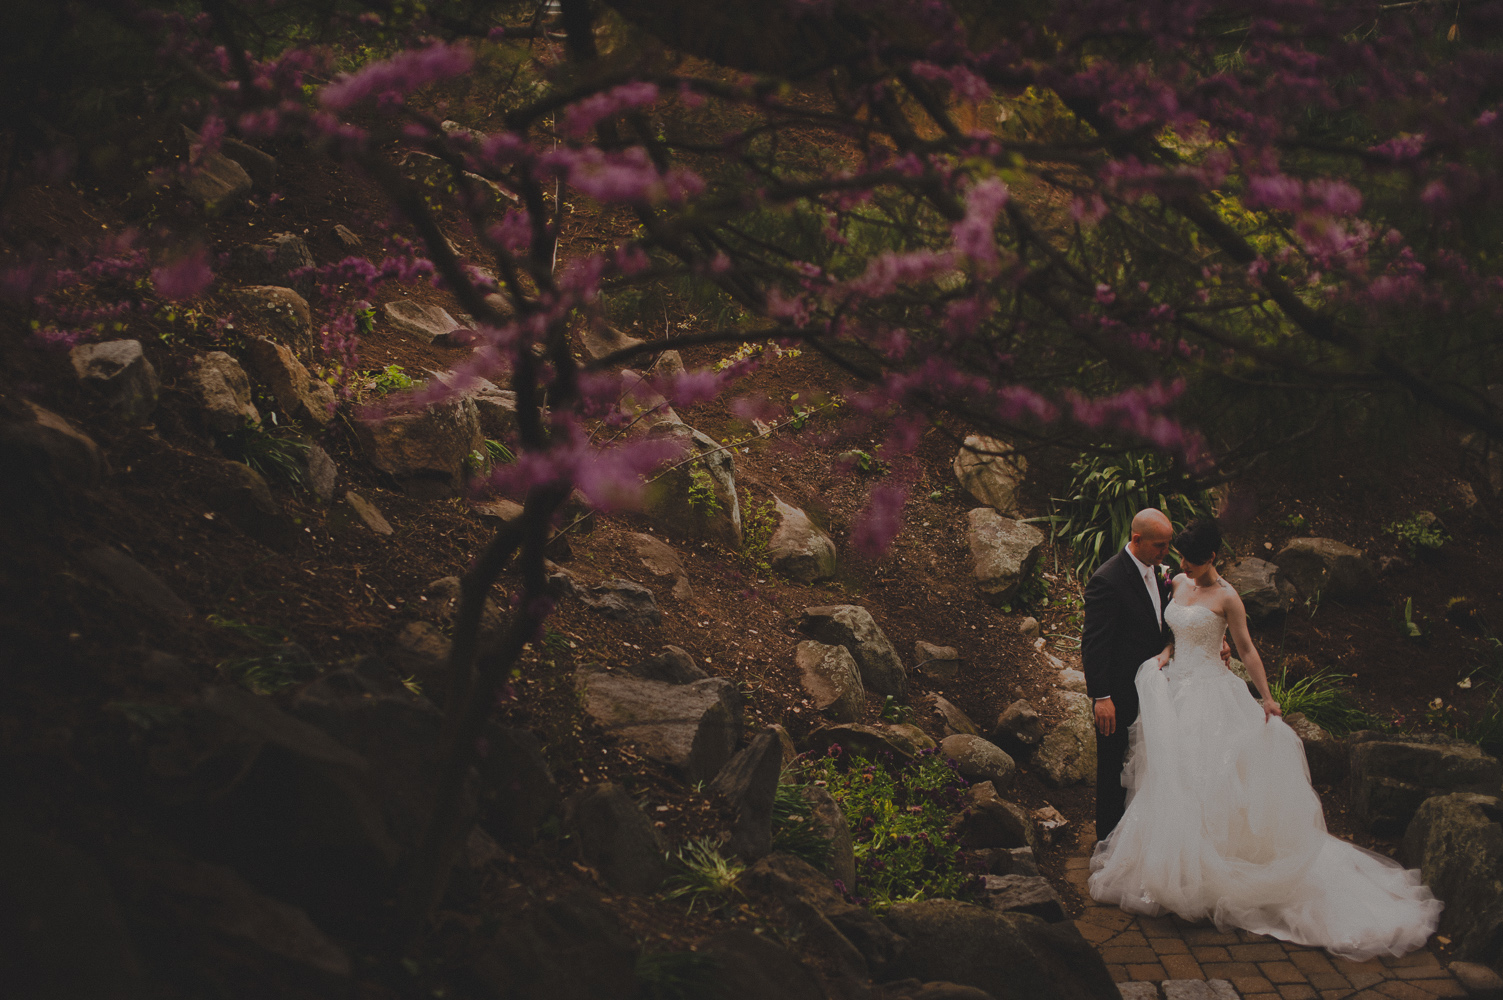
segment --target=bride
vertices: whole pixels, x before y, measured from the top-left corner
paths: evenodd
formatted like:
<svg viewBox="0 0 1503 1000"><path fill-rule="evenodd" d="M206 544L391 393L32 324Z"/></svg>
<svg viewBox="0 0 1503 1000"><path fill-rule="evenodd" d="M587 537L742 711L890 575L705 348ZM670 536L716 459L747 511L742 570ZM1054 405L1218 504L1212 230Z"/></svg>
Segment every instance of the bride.
<svg viewBox="0 0 1503 1000"><path fill-rule="evenodd" d="M1193 523L1174 540L1183 562L1163 617L1175 634L1165 651L1140 665L1135 682L1142 708L1129 733L1129 751L1122 778L1129 800L1123 819L1093 853L1089 889L1094 899L1153 916L1169 910L1187 919L1209 918L1222 930L1231 925L1362 962L1379 954L1400 955L1423 945L1435 928L1442 905L1420 881L1418 872L1327 834L1320 800L1312 788L1300 738L1284 723L1249 635L1242 600L1214 567L1222 536L1213 519ZM1261 696L1261 705L1249 696L1245 684L1221 664L1218 651L1227 628Z"/></svg>

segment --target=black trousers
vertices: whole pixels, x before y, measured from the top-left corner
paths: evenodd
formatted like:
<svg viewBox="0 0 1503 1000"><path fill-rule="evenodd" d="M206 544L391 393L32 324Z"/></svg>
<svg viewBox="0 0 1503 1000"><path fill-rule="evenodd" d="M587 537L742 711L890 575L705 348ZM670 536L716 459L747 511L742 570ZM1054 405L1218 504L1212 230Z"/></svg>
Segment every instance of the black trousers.
<svg viewBox="0 0 1503 1000"><path fill-rule="evenodd" d="M1096 834L1098 840L1105 839L1113 830L1124 814L1126 805L1126 789L1122 784L1122 773L1128 746L1128 730L1132 720L1124 721L1119 711L1113 735L1103 736L1098 729L1096 733L1097 761L1096 790Z"/></svg>

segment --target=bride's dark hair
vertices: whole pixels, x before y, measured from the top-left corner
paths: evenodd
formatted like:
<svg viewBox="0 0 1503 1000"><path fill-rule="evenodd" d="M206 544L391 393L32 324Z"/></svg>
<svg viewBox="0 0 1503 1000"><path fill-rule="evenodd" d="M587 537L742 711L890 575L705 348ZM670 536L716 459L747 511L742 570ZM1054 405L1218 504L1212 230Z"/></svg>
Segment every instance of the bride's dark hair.
<svg viewBox="0 0 1503 1000"><path fill-rule="evenodd" d="M1174 546L1186 561L1196 564L1201 564L1210 560L1220 549L1222 542L1222 535L1218 522L1213 518L1200 518L1191 522L1175 536Z"/></svg>

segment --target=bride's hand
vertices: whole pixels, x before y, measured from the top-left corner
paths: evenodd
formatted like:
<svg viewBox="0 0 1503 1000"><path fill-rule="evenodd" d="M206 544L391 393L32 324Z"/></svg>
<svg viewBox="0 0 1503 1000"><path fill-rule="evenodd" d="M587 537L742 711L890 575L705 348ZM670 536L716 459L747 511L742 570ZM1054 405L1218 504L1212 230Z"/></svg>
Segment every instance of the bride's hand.
<svg viewBox="0 0 1503 1000"><path fill-rule="evenodd" d="M1281 707L1277 701L1270 697L1263 699L1263 705L1265 716L1265 724L1270 716L1282 716L1282 712Z"/></svg>
<svg viewBox="0 0 1503 1000"><path fill-rule="evenodd" d="M1164 670L1172 656L1167 652L1159 654L1159 655L1156 659L1157 666L1159 670Z"/></svg>

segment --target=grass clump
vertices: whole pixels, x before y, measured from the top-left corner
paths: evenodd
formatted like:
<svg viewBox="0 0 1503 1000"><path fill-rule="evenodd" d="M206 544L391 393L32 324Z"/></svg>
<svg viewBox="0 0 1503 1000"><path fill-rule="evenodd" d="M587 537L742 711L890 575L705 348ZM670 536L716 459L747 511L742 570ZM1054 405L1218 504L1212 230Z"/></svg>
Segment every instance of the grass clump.
<svg viewBox="0 0 1503 1000"><path fill-rule="evenodd" d="M772 850L797 856L821 871L829 872L832 858L832 843L816 823L811 806L804 794L805 786L795 783L779 783L775 793L772 824Z"/></svg>
<svg viewBox="0 0 1503 1000"><path fill-rule="evenodd" d="M663 898L671 900L687 900L689 913L702 904L707 911L714 912L724 907L743 894L738 883L745 870L745 866L722 855L715 843L707 838L701 838L688 843L669 859L677 870L665 883L668 887Z"/></svg>
<svg viewBox="0 0 1503 1000"><path fill-rule="evenodd" d="M1346 687L1347 677L1325 668L1296 681L1290 683L1286 666L1277 679L1270 678L1270 691L1286 716L1298 712L1337 737L1362 729L1382 729L1381 722L1357 706Z"/></svg>

